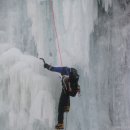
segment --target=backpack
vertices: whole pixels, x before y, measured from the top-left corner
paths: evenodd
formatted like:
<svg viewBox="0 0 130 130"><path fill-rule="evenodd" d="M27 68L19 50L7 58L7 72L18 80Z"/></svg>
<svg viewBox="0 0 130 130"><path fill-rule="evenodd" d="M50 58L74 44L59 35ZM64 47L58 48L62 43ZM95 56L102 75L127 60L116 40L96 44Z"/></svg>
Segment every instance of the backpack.
<svg viewBox="0 0 130 130"><path fill-rule="evenodd" d="M62 79L62 85L64 89L66 92L67 93L71 96L74 96L72 97L76 96L77 92L80 92L80 87L78 83L79 77L79 76L76 69L72 68L71 67L71 71L68 78L68 76L63 76ZM71 88L71 92L68 91L68 88Z"/></svg>
<svg viewBox="0 0 130 130"><path fill-rule="evenodd" d="M69 74L70 82L77 83L79 79L79 75L76 69L75 68L71 68L71 70Z"/></svg>

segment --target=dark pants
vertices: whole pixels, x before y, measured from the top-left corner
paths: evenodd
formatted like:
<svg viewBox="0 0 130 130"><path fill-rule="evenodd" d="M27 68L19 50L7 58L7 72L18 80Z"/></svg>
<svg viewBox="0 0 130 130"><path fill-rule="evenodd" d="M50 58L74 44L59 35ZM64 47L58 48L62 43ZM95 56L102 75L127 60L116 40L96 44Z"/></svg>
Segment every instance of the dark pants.
<svg viewBox="0 0 130 130"><path fill-rule="evenodd" d="M59 102L58 113L58 123L63 123L64 116L64 112L67 111L65 109L70 107L70 99L69 95L65 93L63 89L62 90Z"/></svg>

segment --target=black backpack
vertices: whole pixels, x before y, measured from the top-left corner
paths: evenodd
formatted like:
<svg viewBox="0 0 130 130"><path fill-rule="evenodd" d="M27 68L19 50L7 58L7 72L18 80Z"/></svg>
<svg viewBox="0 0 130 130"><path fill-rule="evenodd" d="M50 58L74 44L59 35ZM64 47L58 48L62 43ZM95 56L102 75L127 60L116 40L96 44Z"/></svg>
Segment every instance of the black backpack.
<svg viewBox="0 0 130 130"><path fill-rule="evenodd" d="M70 75L69 73L70 82L77 83L78 83L79 77L79 75L76 69L75 68L71 68Z"/></svg>
<svg viewBox="0 0 130 130"><path fill-rule="evenodd" d="M71 70L69 74L69 78L70 86L72 90L73 91L69 93L71 97L72 96L74 96L78 93L76 92L80 92L80 87L78 83L79 77L79 76L76 69L75 68L71 68ZM62 77L62 85L64 90L66 90L67 87L64 81L64 80L66 77L64 74Z"/></svg>
<svg viewBox="0 0 130 130"><path fill-rule="evenodd" d="M76 69L75 68L71 68L71 71L69 75L70 81L70 85L73 92L74 90L75 96L76 94L76 93L80 91L80 87L78 83L79 77L79 75Z"/></svg>

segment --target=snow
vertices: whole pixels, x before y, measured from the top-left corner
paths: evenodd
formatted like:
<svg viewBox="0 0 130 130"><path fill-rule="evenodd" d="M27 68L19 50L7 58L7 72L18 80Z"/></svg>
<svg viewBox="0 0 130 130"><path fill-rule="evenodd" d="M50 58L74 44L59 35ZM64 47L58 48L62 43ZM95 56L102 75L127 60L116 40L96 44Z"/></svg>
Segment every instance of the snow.
<svg viewBox="0 0 130 130"><path fill-rule="evenodd" d="M37 119L37 120L41 120L44 122L48 123L48 127L52 127L53 122L54 124L54 109L55 105L54 100L52 96L49 91L49 88L45 87L50 84L48 78L46 77L42 74L43 66L42 62L36 58L31 56L22 54L19 50L15 48L12 48L7 51L1 55L0 63L1 69L1 104L7 106L5 110L3 109L1 113L3 113L8 108L8 112L9 120L8 122L11 129L19 129L27 127L28 125Z"/></svg>
<svg viewBox="0 0 130 130"><path fill-rule="evenodd" d="M129 45L130 37L130 3L126 0L122 1L102 0L61 0L52 0L53 2L54 20L50 0L2 0L0 3L0 84L0 130L53 130L55 125L57 122L58 103L61 91L61 80L58 74L51 72L43 68L43 62L38 58L44 57L47 63L56 66L61 66L57 44L58 40L64 67L65 66L74 67L79 70L80 78L79 83L81 86L81 95L71 99L71 109L67 116L67 127L65 119L65 127L69 130L129 130L130 128L129 122L130 118L130 91L129 87L130 65L130 43ZM56 25L56 31L55 33L54 21ZM99 5L100 2L101 8Z"/></svg>

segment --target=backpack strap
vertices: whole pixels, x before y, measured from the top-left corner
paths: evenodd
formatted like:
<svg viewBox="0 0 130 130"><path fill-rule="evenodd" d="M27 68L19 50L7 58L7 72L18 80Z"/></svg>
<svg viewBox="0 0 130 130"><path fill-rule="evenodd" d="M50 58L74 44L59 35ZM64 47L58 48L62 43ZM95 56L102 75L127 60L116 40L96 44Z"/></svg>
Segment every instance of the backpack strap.
<svg viewBox="0 0 130 130"><path fill-rule="evenodd" d="M67 79L68 81L69 77L64 75L63 77L62 75L62 85L64 90L67 91L68 86L67 85L67 81L68 83Z"/></svg>

